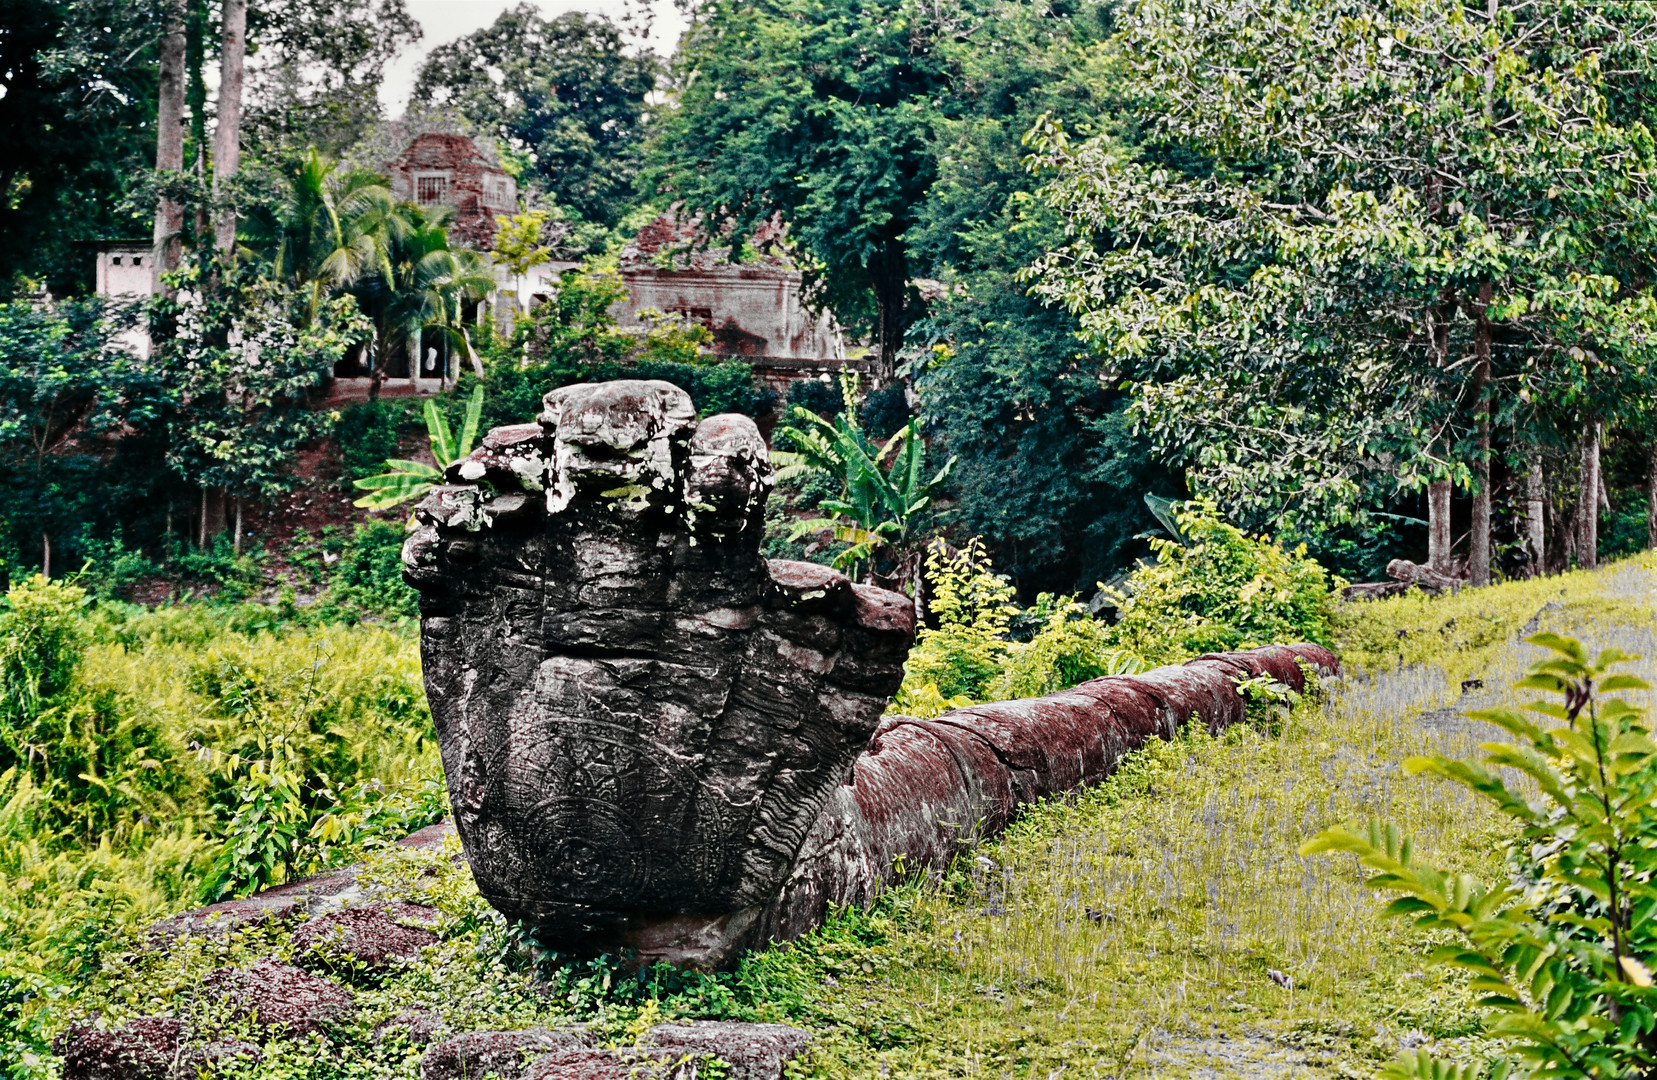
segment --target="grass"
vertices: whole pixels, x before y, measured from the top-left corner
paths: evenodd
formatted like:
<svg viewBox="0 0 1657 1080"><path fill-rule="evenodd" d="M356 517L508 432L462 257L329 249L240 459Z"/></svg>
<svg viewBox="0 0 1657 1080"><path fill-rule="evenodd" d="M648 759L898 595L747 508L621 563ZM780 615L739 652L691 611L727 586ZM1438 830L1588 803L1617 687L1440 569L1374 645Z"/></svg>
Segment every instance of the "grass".
<svg viewBox="0 0 1657 1080"><path fill-rule="evenodd" d="M78 617L82 636L72 685L33 717L28 741L42 748L0 769L0 1077L28 1054L36 1055L84 997L98 968L137 931L160 917L203 904L220 853L246 829L236 819L254 760L278 763L312 779L303 789L310 804L290 807L302 827L348 801L356 812L333 844L308 839L293 847L291 864L270 868L270 882L353 857L368 842L399 837L442 814L441 772L422 689L414 635L409 627L347 626L239 630L225 624L235 612L190 605L147 611L113 604ZM326 776L331 794L317 787Z"/></svg>
<svg viewBox="0 0 1657 1080"><path fill-rule="evenodd" d="M1471 1062L1489 1053L1463 980L1424 961L1431 940L1381 912L1351 860L1297 855L1299 845L1323 826L1384 816L1398 822L1434 860L1489 878L1499 874L1507 827L1457 788L1403 774L1399 762L1426 749L1466 757L1490 734L1459 711L1512 700L1507 689L1536 651L1517 642L1522 630L1555 629L1646 655L1657 654L1649 574L1657 562L1646 556L1604 570L1435 598L1405 597L1343 609L1337 624L1347 673L1268 725L1237 727L1215 738L1198 731L1135 753L1106 785L1030 810L1003 838L967 853L945 875L892 890L871 910L843 912L805 940L752 957L735 973L713 976L652 972L638 978L607 962L543 967L539 985L512 932L477 896L468 874L439 857L399 851L373 855L374 867L447 915L443 944L385 982L359 984L363 1013L327 1047L271 1046L258 1077L415 1077L417 1049L370 1038L374 1025L412 1002L440 1008L458 1029L585 1020L620 1045L655 1017L704 1016L783 1021L811 1027L818 1037L801 1073L816 1077L1368 1077L1401 1046L1427 1042ZM111 942L75 986L42 1013L43 1031L95 1010L116 1018L171 1008L207 969L284 948L279 939L252 934L159 956Z"/></svg>

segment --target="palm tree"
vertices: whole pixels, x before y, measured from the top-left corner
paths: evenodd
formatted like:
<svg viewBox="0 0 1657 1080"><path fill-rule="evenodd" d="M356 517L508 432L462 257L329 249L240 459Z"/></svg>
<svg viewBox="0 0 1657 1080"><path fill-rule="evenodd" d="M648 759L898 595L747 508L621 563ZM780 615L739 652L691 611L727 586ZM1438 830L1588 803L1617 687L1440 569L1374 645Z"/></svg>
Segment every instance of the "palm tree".
<svg viewBox="0 0 1657 1080"><path fill-rule="evenodd" d="M376 328L370 399L378 397L389 358L397 347L414 345L423 331L437 331L458 346L469 347L462 318L463 304L487 296L496 283L481 255L468 250L449 247L448 228L454 210L445 206L422 207L403 202L385 217L378 274L362 275L354 292Z"/></svg>
<svg viewBox="0 0 1657 1080"><path fill-rule="evenodd" d="M349 288L370 272L384 268L387 225L399 208L383 177L367 170L341 170L336 163L313 148L290 165L289 184L280 203L249 221L244 233L268 259L272 276L309 292L305 318L313 322L328 291Z"/></svg>

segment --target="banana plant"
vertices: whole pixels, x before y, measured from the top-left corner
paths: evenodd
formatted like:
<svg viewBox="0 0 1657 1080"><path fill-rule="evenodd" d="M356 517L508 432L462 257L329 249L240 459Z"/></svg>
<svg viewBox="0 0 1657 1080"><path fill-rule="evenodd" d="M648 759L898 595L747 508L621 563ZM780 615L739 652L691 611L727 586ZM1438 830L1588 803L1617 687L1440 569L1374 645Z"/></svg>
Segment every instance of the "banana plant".
<svg viewBox="0 0 1657 1080"><path fill-rule="evenodd" d="M418 499L442 482L443 471L452 463L470 455L476 436L483 404L483 387L478 386L471 396L458 442L453 437L450 427L432 399L424 403L424 416L429 435L431 452L437 466L404 459L386 459L387 472L355 481L354 487L369 493L355 501L354 506L374 510L384 510Z"/></svg>
<svg viewBox="0 0 1657 1080"><path fill-rule="evenodd" d="M797 522L789 539L824 531L849 546L833 562L856 578L865 566L871 578L917 586L921 563L913 529L954 468L954 457L928 479L925 467L925 450L918 419L913 419L879 448L870 441L858 421L855 409L856 377L842 378L845 406L832 422L798 405L792 409L796 424L778 429L796 447L795 451L772 451L771 459L782 481L811 471L828 474L843 483L841 496L821 502L829 516ZM892 564L883 573L875 573L876 559Z"/></svg>

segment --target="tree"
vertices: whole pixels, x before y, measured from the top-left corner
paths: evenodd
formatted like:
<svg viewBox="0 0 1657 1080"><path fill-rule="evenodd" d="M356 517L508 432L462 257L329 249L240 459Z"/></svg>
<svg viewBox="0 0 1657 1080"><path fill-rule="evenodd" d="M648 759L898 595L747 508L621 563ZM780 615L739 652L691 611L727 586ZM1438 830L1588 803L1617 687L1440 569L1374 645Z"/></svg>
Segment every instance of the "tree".
<svg viewBox="0 0 1657 1080"><path fill-rule="evenodd" d="M1447 559L1448 479L1474 491L1473 581L1489 580L1492 433L1540 410L1570 410L1583 425L1627 388L1583 377L1586 369L1645 371L1650 321L1642 241L1655 223L1646 194L1651 152L1644 114L1653 20L1647 11L1559 2L1527 5L1249 0L1223 8L1181 0L1127 8L1119 41L1130 77L1124 91L1144 129L1135 147L1099 137L1076 143L1054 125L1043 130L1037 146L1060 174L1047 193L1078 239L1041 262L1033 276L1039 292L1076 312L1110 365L1136 382L1136 415L1165 450L1185 457L1199 483L1254 521L1315 516L1349 522L1402 485L1437 482L1435 559Z"/></svg>
<svg viewBox="0 0 1657 1080"><path fill-rule="evenodd" d="M268 260L270 276L307 293L306 319L314 321L329 291L355 286L366 274L387 272L387 236L397 205L383 177L363 170L345 170L313 148L283 169L287 183L279 202L252 207L243 238Z"/></svg>
<svg viewBox="0 0 1657 1080"><path fill-rule="evenodd" d="M383 218L379 273L363 276L353 290L373 326L374 353L371 398L377 398L389 360L400 348L408 351L411 365L419 363L417 344L423 331L436 331L457 346L466 347L462 317L462 304L486 296L494 287L494 277L477 253L449 246L447 228L454 211L448 206L423 207L405 203Z"/></svg>
<svg viewBox="0 0 1657 1080"><path fill-rule="evenodd" d="M175 300L164 302L177 329L169 345L168 365L182 404L173 418L167 462L180 477L205 491L222 488L235 499L235 550L241 550L244 501L280 494L295 483L292 461L300 446L326 430L327 415L307 408L307 396L341 359L347 347L367 334L367 326L351 296L330 300L313 319L303 311L305 297L260 276L255 266L204 265L200 258L183 268L184 284ZM203 287L210 271L219 275L218 288ZM202 542L206 541L206 516L204 512Z"/></svg>
<svg viewBox="0 0 1657 1080"><path fill-rule="evenodd" d="M891 379L912 308L909 230L938 169L931 145L936 104L951 88L953 71L941 43L968 30L979 18L970 4L935 5L914 0L852 0L829 5L813 0L708 0L697 8L673 72L679 99L656 149L660 188L731 225L731 235L745 236L778 213L790 226L789 237L811 257L805 268L811 296L834 310L844 325L874 331L876 378Z"/></svg>
<svg viewBox="0 0 1657 1080"><path fill-rule="evenodd" d="M620 31L605 18L570 13L546 20L528 3L505 11L492 26L433 50L420 71L413 95L414 102L451 108L485 129L529 166L535 183L556 201L589 221L614 227L630 205L644 137L652 117L647 97L655 88L659 65L652 55L627 56Z"/></svg>
<svg viewBox="0 0 1657 1080"><path fill-rule="evenodd" d="M156 425L167 413L171 393L157 368L124 347L119 335L134 322L132 310L94 300L39 306L17 301L0 306L0 461L8 490L5 518L17 542L38 544L42 574L52 575L54 550L96 509L92 504L115 499L114 486L98 475L100 461L110 450L104 439L124 430L130 436Z"/></svg>
<svg viewBox="0 0 1657 1080"><path fill-rule="evenodd" d="M222 256L231 257L235 246L237 217L230 186L240 168L241 150L241 125L246 39L247 0L223 0L220 79L214 140L214 158L213 195L215 207L214 224L214 247Z"/></svg>
<svg viewBox="0 0 1657 1080"><path fill-rule="evenodd" d="M250 154L278 161L303 148L315 148L336 157L361 140L382 114L377 94L386 66L403 48L419 40L422 31L402 0L267 0L252 7L247 17L251 61L248 72L248 111L245 126Z"/></svg>
<svg viewBox="0 0 1657 1080"><path fill-rule="evenodd" d="M184 115L187 5L185 0L166 0L160 46L157 126L156 172L164 185L168 174L181 174L184 162ZM163 289L162 274L177 268L181 251L185 208L176 195L164 190L159 197L155 217L154 238L159 257L153 259L152 293Z"/></svg>
<svg viewBox="0 0 1657 1080"><path fill-rule="evenodd" d="M154 45L161 36L154 5L111 0L0 0L0 144L7 148L0 166L0 295L9 296L43 283L58 295L91 291L92 262L76 242L111 236L136 237L151 234L154 203L146 199L142 208L125 202L144 182L156 150L156 76Z"/></svg>
<svg viewBox="0 0 1657 1080"><path fill-rule="evenodd" d="M1015 273L1065 241L1063 219L1030 196L1042 183L1024 167L1023 136L1044 113L1087 131L1114 130L1122 124L1114 58L1104 46L1111 32L1110 4L997 3L987 21L943 46L959 74L949 102L932 125L932 152L938 170L908 237L917 271L939 280L920 320L911 325L904 353L934 446L960 459L951 479L952 512L970 534L982 536L1028 600L1043 591L1063 594L1092 588L1147 551L1140 536L1157 526L1141 498L1146 492L1183 496L1184 479L1153 461L1148 440L1135 435L1119 380L1104 378L1081 340L1076 316L1029 295Z"/></svg>

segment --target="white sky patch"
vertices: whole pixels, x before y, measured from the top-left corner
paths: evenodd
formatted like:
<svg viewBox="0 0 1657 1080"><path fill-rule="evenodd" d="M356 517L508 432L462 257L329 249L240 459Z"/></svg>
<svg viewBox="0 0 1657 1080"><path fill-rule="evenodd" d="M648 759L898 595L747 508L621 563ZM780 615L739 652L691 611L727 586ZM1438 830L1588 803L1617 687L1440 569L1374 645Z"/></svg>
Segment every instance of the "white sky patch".
<svg viewBox="0 0 1657 1080"><path fill-rule="evenodd" d="M501 13L516 5L519 0L406 0L408 11L423 29L423 39L387 65L378 97L391 117L400 116L406 107L421 65L432 50L492 24ZM652 31L644 45L664 58L669 57L687 24L671 0L649 0L654 16ZM605 15L620 26L625 10L624 0L534 0L534 5L548 18L572 11Z"/></svg>

